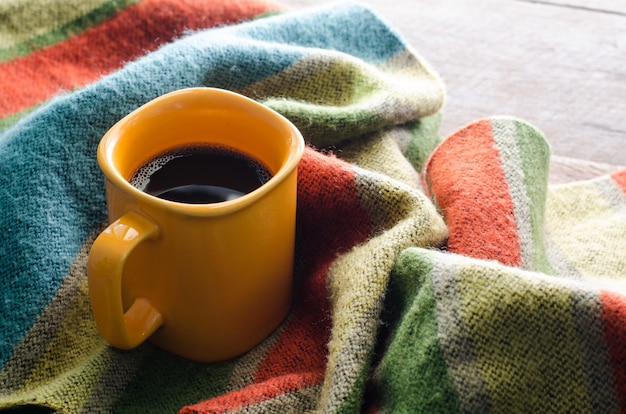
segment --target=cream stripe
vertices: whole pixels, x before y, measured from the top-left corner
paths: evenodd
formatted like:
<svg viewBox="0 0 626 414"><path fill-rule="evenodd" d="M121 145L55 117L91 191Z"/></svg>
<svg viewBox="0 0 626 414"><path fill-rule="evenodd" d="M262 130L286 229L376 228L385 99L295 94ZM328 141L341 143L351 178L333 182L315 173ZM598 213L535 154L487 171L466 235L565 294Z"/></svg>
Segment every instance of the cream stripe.
<svg viewBox="0 0 626 414"><path fill-rule="evenodd" d="M608 176L606 176L590 182L595 185L599 192L601 192L604 198L616 214L622 214L626 213L626 194L621 187L619 187L615 181Z"/></svg>
<svg viewBox="0 0 626 414"><path fill-rule="evenodd" d="M445 225L433 206L423 194L399 182L394 182L385 176L355 167L358 190L362 205L372 219L375 233L382 231L377 225L383 225L390 228L339 257L333 264L327 277L329 294L333 309L333 329L328 348L329 354L320 410L326 412L339 410L355 391L356 385L369 366L380 322L380 316L390 273L398 254L408 246L430 247L442 244L447 234Z"/></svg>
<svg viewBox="0 0 626 414"><path fill-rule="evenodd" d="M458 280L459 276L457 267L462 264L460 256L448 255L444 261L441 257L433 258L433 266L432 275L434 296L437 304L437 312L438 338L441 344L450 375L456 389L462 412L486 413L491 411L491 401L487 384L482 375L477 358L473 339L470 335L461 316L463 299Z"/></svg>
<svg viewBox="0 0 626 414"><path fill-rule="evenodd" d="M356 140L349 141L342 145L337 156L346 161L355 164L364 169L381 173L415 188L421 189L421 181L418 173L403 154L401 149L397 143L398 139L410 140L411 136L406 127L396 127Z"/></svg>
<svg viewBox="0 0 626 414"><path fill-rule="evenodd" d="M273 333L260 344L253 349L237 359L230 376L230 380L227 386L226 392L241 389L253 383L259 367L264 361L280 338L292 319L291 312L289 315Z"/></svg>
<svg viewBox="0 0 626 414"><path fill-rule="evenodd" d="M515 124L511 120L497 119L492 119L492 127L494 139L500 154L500 158L514 208L515 219L520 247L520 252L523 268L529 270L533 270L533 244L531 215L530 210L531 201L526 191L525 176L522 163L520 151L517 141L517 133Z"/></svg>
<svg viewBox="0 0 626 414"><path fill-rule="evenodd" d="M546 211L546 228L553 242L584 278L624 278L624 269L626 269L626 257L623 253L626 249L626 197L619 187L607 176L595 180L551 187L548 196Z"/></svg>
<svg viewBox="0 0 626 414"><path fill-rule="evenodd" d="M332 334L328 347L329 353L321 407L322 412L333 412L338 410L354 391L355 387L368 365L379 324L380 316L389 274L394 263L394 256L399 250L399 246L386 238L378 237L339 257L332 266L327 279L333 310L333 325Z"/></svg>
<svg viewBox="0 0 626 414"><path fill-rule="evenodd" d="M566 277L574 279L580 279L582 276L577 268L571 263L567 257L561 250L559 246L553 241L551 236L545 228L543 234L546 252L547 252L547 259L555 274L561 277Z"/></svg>
<svg viewBox="0 0 626 414"><path fill-rule="evenodd" d="M315 385L313 386L282 394L270 399L244 407L240 410L233 411L233 413L257 414L276 413L282 413L280 414L313 412L316 407L321 389L321 385Z"/></svg>
<svg viewBox="0 0 626 414"><path fill-rule="evenodd" d="M411 48L408 47L375 67L383 73L381 77L391 85L395 91L388 96L396 100L393 104L399 109L409 104L410 108L416 106L419 113L418 118L434 114L440 110L445 100L445 86L443 81L433 68ZM378 114L384 117L384 114Z"/></svg>
<svg viewBox="0 0 626 414"><path fill-rule="evenodd" d="M613 367L606 341L604 339L604 329L602 317L603 305L597 294L589 286L581 287L572 286L573 311L572 318L575 324L580 352L584 366L587 392L589 396L591 406L595 412L619 412L620 404L615 389Z"/></svg>
<svg viewBox="0 0 626 414"><path fill-rule="evenodd" d="M0 31L0 48L9 48L36 36L42 35L52 31L96 9L111 0L1 0L0 5L0 19L7 21L7 31Z"/></svg>

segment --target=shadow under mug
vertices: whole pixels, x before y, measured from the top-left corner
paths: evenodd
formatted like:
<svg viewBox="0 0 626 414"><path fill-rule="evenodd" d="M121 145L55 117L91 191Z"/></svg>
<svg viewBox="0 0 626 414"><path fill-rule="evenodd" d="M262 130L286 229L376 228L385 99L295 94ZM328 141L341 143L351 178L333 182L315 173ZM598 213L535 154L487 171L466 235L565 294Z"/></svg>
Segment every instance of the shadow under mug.
<svg viewBox="0 0 626 414"><path fill-rule="evenodd" d="M246 352L258 344L278 326L287 314L291 304L295 233L297 167L304 150L304 141L298 129L284 117L269 108L236 93L212 88L192 88L175 91L157 98L124 117L105 134L98 147L98 162L105 176L109 225L95 240L88 258L88 286L95 322L104 339L117 348L132 349L146 340L165 350L189 359L206 362L226 360ZM273 177L257 189L234 200L210 204L185 204L158 198L141 191L129 183L129 179L144 163L172 148L199 144L213 144L231 147L260 161L271 170Z"/></svg>

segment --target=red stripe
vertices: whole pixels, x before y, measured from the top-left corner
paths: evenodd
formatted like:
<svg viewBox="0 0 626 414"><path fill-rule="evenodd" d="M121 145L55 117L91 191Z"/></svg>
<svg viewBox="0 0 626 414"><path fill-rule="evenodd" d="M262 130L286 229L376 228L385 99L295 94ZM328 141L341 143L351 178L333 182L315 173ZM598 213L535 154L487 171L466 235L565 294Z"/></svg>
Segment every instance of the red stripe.
<svg viewBox="0 0 626 414"><path fill-rule="evenodd" d="M490 120L482 120L464 128L442 142L431 156L426 165L426 179L429 190L440 208L449 227L450 234L448 244L449 251L481 259L497 260L506 265L521 266L521 253L514 212L514 206L500 159L499 152L494 141L492 128Z"/></svg>
<svg viewBox="0 0 626 414"><path fill-rule="evenodd" d="M234 411L248 407L291 392L312 387L320 383L322 378L318 375L306 374L296 374L268 379L262 386L251 386L193 405L187 406L180 410L180 414L215 413L225 413Z"/></svg>
<svg viewBox="0 0 626 414"><path fill-rule="evenodd" d="M626 195L626 168L621 170L620 170L612 174L611 177L622 190Z"/></svg>
<svg viewBox="0 0 626 414"><path fill-rule="evenodd" d="M255 381L264 381L270 377L291 372L324 372L327 350L326 347L330 333L330 306L327 298L326 285L326 275L337 255L350 249L367 238L371 230L369 215L361 208L353 167L337 158L322 155L308 148L299 166L298 195L298 229L299 257L297 261L301 267L302 275L299 281L292 318L278 342L259 368Z"/></svg>
<svg viewBox="0 0 626 414"><path fill-rule="evenodd" d="M112 18L90 30L56 45L43 49L25 57L0 64L0 89L3 95L0 101L0 119L45 101L60 90L68 90L85 85L137 58L178 37L187 30L193 30L228 24L251 18L270 10L276 10L277 6L258 0L245 0L234 2L195 0L145 0L122 11Z"/></svg>
<svg viewBox="0 0 626 414"><path fill-rule="evenodd" d="M242 409L253 404L323 382L331 324L331 312L326 289L326 274L337 256L366 240L372 230L369 216L360 204L354 169L348 164L334 157L325 156L307 148L298 169L298 201L297 224L298 243L296 262L298 266L296 270L297 289L291 316L279 339L268 355L259 365L253 384L242 390L189 407L184 413L215 412Z"/></svg>
<svg viewBox="0 0 626 414"><path fill-rule="evenodd" d="M621 408L621 412L626 412L626 296L618 294L614 292L603 291L599 293L603 306L603 317L605 337L610 351L612 367L616 385L616 392L620 402Z"/></svg>

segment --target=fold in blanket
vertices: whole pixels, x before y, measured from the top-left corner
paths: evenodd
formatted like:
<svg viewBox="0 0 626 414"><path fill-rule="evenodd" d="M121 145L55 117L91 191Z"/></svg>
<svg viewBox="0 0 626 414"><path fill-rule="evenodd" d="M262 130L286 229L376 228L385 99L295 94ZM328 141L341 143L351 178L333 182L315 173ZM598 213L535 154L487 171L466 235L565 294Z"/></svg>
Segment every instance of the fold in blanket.
<svg viewBox="0 0 626 414"><path fill-rule="evenodd" d="M524 120L508 117L479 119L441 141L438 131L444 99L444 85L430 66L372 11L358 4L342 4L295 12L279 12L280 6L260 1L227 2L155 0L75 2L14 1L8 6L0 39L0 206L3 237L0 247L0 409L45 407L58 412L472 412L550 411L565 412L625 412L626 408L626 170L590 181L558 186L548 186L549 147L542 133ZM108 128L133 109L166 92L193 86L219 87L245 94L284 114L302 131L309 145L299 166L295 290L293 309L280 327L258 346L239 358L217 364L195 364L145 344L129 352L109 347L98 334L89 305L85 265L91 242L106 225L104 183L95 158L97 144Z"/></svg>

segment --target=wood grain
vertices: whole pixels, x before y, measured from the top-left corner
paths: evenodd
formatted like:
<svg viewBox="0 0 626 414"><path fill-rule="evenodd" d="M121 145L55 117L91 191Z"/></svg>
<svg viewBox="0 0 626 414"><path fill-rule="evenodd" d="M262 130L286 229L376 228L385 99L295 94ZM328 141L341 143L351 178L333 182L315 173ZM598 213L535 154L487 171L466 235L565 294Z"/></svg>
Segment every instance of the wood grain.
<svg viewBox="0 0 626 414"><path fill-rule="evenodd" d="M606 174L610 174L624 167L602 163L559 156L552 156L549 175L549 184L561 184L576 181L592 179Z"/></svg>
<svg viewBox="0 0 626 414"><path fill-rule="evenodd" d="M524 119L543 131L551 145L557 172L562 168L563 174L552 174L560 181L569 177L581 177L580 170L587 160L591 177L626 164L626 1L609 0L361 0L397 29L415 51L426 59L443 78L448 88L441 133L447 135L476 119L494 115L511 115ZM298 8L332 2L328 0L283 0L285 4ZM573 171L572 164L580 164Z"/></svg>
<svg viewBox="0 0 626 414"><path fill-rule="evenodd" d="M531 3L536 3L550 5L556 5L566 7L582 9L586 11L624 15L626 15L626 2L619 0L516 0L519 1L523 1Z"/></svg>

